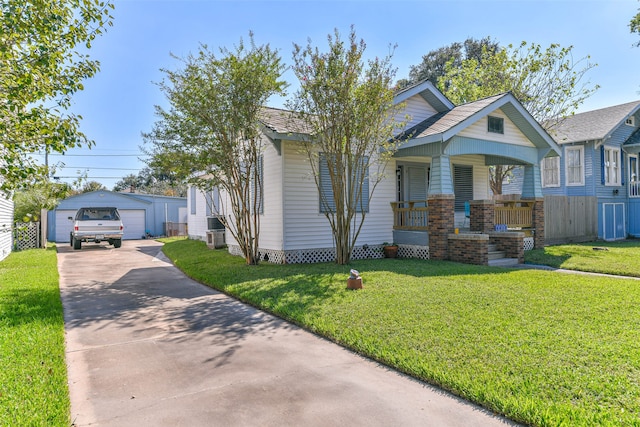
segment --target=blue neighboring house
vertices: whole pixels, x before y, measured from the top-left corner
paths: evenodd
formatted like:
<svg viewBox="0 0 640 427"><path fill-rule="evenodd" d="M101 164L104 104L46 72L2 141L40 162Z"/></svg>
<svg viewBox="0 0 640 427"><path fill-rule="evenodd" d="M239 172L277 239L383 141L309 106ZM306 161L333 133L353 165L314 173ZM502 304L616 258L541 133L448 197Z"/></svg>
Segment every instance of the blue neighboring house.
<svg viewBox="0 0 640 427"><path fill-rule="evenodd" d="M549 132L562 149L561 157L548 157L542 160L540 166L543 195L582 196L597 197L598 238L605 240L624 240L627 236L640 237L640 173L638 161L640 150L640 100L627 103L582 113L568 117Z"/></svg>

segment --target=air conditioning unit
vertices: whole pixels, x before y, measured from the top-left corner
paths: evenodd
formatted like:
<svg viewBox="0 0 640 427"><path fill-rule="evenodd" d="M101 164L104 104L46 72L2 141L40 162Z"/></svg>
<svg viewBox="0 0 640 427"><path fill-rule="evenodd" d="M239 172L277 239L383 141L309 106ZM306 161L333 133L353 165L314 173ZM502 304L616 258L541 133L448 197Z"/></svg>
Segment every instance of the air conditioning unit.
<svg viewBox="0 0 640 427"><path fill-rule="evenodd" d="M215 248L221 248L225 246L225 230L223 229L221 230L212 230L206 232L207 246L212 249Z"/></svg>

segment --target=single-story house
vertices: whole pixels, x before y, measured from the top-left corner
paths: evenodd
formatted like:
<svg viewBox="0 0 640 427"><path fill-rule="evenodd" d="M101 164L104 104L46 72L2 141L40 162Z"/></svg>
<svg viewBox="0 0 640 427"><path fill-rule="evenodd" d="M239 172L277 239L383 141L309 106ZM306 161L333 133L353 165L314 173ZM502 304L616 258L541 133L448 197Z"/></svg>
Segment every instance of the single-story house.
<svg viewBox="0 0 640 427"><path fill-rule="evenodd" d="M14 208L13 201L8 197L4 193L0 192L0 260L2 260L10 254L13 246L13 230Z"/></svg>
<svg viewBox="0 0 640 427"><path fill-rule="evenodd" d="M640 100L568 116L550 132L562 150L562 158L544 158L541 164L542 192L546 196L563 196L578 201L583 200L588 209L581 212L572 221L597 221L597 237L604 240L615 240L624 239L628 236L640 237L640 168L639 164L640 142ZM548 221L567 221L567 217L554 217Z"/></svg>
<svg viewBox="0 0 640 427"><path fill-rule="evenodd" d="M117 207L124 225L124 239L141 239L148 235L155 236L165 235L165 224L169 222L176 223L186 223L186 210L187 202L185 197L173 197L135 193L121 193L104 190L100 190L72 196L60 202L56 208L48 213L48 240L54 241L58 243L70 241L70 234L73 223L67 217L73 217L78 209L82 207Z"/></svg>
<svg viewBox="0 0 640 427"><path fill-rule="evenodd" d="M533 246L544 246L544 214L540 176L540 161L560 154L560 148L510 92L458 106L450 102L432 83L426 81L396 93L394 102L406 104L405 111L411 118L404 133L398 136L404 141L385 168L385 179L379 183L374 192L364 195L367 212L352 258L376 257L383 242L394 242L400 245L400 256L440 259L464 260L486 265L488 246L497 222L534 229ZM290 125L291 112L265 107L262 121L265 146L263 153L263 201L259 242L261 258L278 263L292 263L330 261L334 259L333 239L328 222L324 215L307 156L300 151L300 136ZM507 206L494 206L489 185L489 167L496 164L518 164L524 167L523 201L514 202ZM188 195L188 224L190 237L205 239L213 213L204 200L225 196L207 194L191 189ZM503 218L517 211L529 216L526 224L511 223ZM521 263L522 233L507 233L501 236L514 235L516 256ZM226 239L230 252L239 254L238 246L227 231ZM455 233L466 229L475 233Z"/></svg>

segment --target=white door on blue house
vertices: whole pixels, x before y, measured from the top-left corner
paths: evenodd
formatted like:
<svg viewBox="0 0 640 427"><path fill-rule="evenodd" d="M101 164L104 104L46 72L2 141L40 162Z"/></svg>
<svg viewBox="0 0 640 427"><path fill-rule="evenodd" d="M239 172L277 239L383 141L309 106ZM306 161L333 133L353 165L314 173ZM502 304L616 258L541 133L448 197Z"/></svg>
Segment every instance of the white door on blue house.
<svg viewBox="0 0 640 427"><path fill-rule="evenodd" d="M629 195L631 197L640 197L640 190L639 179L640 179L638 166L638 160L637 155L633 155L629 154L628 159L629 165L628 169Z"/></svg>
<svg viewBox="0 0 640 427"><path fill-rule="evenodd" d="M603 203L603 240L618 240L626 238L625 223L625 214L624 203Z"/></svg>

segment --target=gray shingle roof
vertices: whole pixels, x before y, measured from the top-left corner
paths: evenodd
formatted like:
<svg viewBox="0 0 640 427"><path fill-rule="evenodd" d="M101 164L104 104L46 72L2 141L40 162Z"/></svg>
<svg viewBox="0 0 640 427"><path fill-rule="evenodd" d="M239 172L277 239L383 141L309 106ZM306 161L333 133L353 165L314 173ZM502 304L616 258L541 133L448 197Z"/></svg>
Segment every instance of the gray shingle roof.
<svg viewBox="0 0 640 427"><path fill-rule="evenodd" d="M640 108L640 101L634 101L628 103L577 114L567 117L549 132L556 142L560 144L604 139L626 119L630 115Z"/></svg>
<svg viewBox="0 0 640 427"><path fill-rule="evenodd" d="M295 133L304 133L303 131L306 127L305 123L297 117L293 111L280 109L269 107L263 107L261 114L261 120L263 124L274 132L282 134Z"/></svg>
<svg viewBox="0 0 640 427"><path fill-rule="evenodd" d="M472 116L501 98L508 94L504 93L461 105L455 107L449 111L434 115L404 132L403 137L419 138L444 133Z"/></svg>

